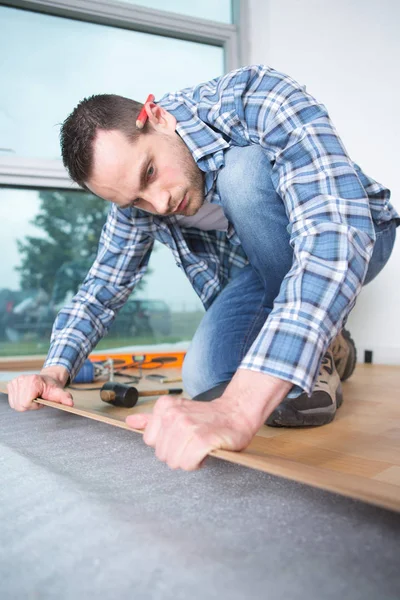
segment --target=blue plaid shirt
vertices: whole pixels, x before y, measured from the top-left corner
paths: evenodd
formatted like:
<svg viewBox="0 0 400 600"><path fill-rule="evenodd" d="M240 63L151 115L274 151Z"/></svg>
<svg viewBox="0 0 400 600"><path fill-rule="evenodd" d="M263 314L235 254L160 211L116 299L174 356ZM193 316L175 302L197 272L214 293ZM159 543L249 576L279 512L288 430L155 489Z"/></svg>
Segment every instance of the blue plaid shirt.
<svg viewBox="0 0 400 600"><path fill-rule="evenodd" d="M294 255L292 268L283 281L272 311L240 367L273 375L293 383L296 387L311 393L318 371L320 361L329 344L341 328L354 304L365 277L375 238L372 219L378 223L400 217L389 202L390 191L367 176L349 157L324 107L293 79L265 65L242 68L200 85L165 95L158 103L177 118L177 131L190 150L198 166L205 174L205 192L207 201L221 204L215 184L219 169L224 166L224 153L229 147L260 144L273 164L272 177L275 188L285 203ZM204 231L179 226L176 217L156 217L136 208L120 209L113 204L101 235L97 257L73 301L60 312L54 325L50 349L45 365L63 365L73 378L89 353L106 333L118 311L146 271L154 240L158 240L170 248L179 267L183 269L207 310L229 280L232 266L242 267L248 262L233 227L229 227L228 232Z"/></svg>

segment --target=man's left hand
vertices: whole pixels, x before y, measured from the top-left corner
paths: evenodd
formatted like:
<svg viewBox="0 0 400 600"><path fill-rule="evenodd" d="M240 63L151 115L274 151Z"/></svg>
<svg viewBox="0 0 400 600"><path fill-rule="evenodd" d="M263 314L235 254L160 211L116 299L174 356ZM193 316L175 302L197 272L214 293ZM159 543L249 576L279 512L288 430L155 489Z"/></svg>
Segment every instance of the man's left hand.
<svg viewBox="0 0 400 600"><path fill-rule="evenodd" d="M173 469L194 470L200 467L203 460L214 449L225 449L237 451L244 449L250 442L257 430L248 420L243 410L239 410L235 404L230 405L220 398L210 402L204 402L189 400L181 397L161 396L156 403L152 414L134 414L126 417L126 423L134 429L145 429L143 438L145 443L155 449L157 457Z"/></svg>

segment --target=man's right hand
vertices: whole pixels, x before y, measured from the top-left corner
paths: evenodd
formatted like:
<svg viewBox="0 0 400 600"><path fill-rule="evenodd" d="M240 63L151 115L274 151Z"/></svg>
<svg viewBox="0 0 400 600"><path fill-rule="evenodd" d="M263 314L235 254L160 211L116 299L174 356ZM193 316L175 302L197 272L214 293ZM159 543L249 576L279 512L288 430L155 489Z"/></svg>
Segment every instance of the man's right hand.
<svg viewBox="0 0 400 600"><path fill-rule="evenodd" d="M39 398L69 406L73 406L73 399L71 393L63 388L68 379L68 371L63 367L54 366L43 369L40 374L32 375L22 375L14 379L7 385L8 393L8 400L11 407L17 411L21 412L29 410L36 410L45 406L34 402L34 399Z"/></svg>

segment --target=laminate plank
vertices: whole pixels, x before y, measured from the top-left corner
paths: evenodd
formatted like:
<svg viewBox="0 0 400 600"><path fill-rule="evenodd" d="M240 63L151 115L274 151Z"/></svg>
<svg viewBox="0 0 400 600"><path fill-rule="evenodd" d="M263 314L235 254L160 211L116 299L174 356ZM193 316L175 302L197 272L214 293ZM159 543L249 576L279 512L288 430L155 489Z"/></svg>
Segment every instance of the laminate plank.
<svg viewBox="0 0 400 600"><path fill-rule="evenodd" d="M400 467L396 466L391 466L374 476L374 479L382 481L396 485L400 487ZM400 495L400 489L399 492Z"/></svg>
<svg viewBox="0 0 400 600"><path fill-rule="evenodd" d="M302 429L271 428L263 426L247 448L241 452L217 450L210 453L216 457L297 481L394 510L400 511L400 368L376 365L358 365L354 375L343 385L345 400L332 423L323 427ZM52 405L58 408L127 429L124 420L127 415L136 412L150 412L157 397L142 399L134 409L117 408L100 401L99 390L89 391L88 385L73 391L75 408ZM161 385L143 378L137 386L141 389L151 390L176 386L180 384ZM161 371L171 377L179 377L180 369L165 368Z"/></svg>

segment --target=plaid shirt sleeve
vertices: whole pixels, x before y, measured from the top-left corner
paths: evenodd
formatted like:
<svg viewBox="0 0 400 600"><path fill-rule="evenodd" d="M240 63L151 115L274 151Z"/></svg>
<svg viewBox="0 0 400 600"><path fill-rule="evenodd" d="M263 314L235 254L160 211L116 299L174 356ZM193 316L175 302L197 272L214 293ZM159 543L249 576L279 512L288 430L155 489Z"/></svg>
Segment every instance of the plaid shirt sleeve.
<svg viewBox="0 0 400 600"><path fill-rule="evenodd" d="M375 238L367 194L349 157L324 107L290 78L276 79L273 88L268 67L255 67L238 71L226 91L226 103L223 90L221 105L225 109L224 122L238 122L235 128L248 143L260 144L272 161L274 186L284 202L289 220L290 242L295 253L292 268L284 279L271 314L239 367L267 373L294 383L292 394L300 393L298 387L310 394L318 374L320 361L328 346L341 328L354 304L365 277ZM229 104L232 108L229 118L226 109Z"/></svg>
<svg viewBox="0 0 400 600"><path fill-rule="evenodd" d="M100 238L97 256L81 287L70 303L60 311L53 327L50 349L44 367L55 365L64 366L69 372L72 381L85 359L98 342L107 332L117 312L125 302L129 295L145 273L154 241L151 237L139 231L130 218L131 210L120 210L114 204L111 208Z"/></svg>

